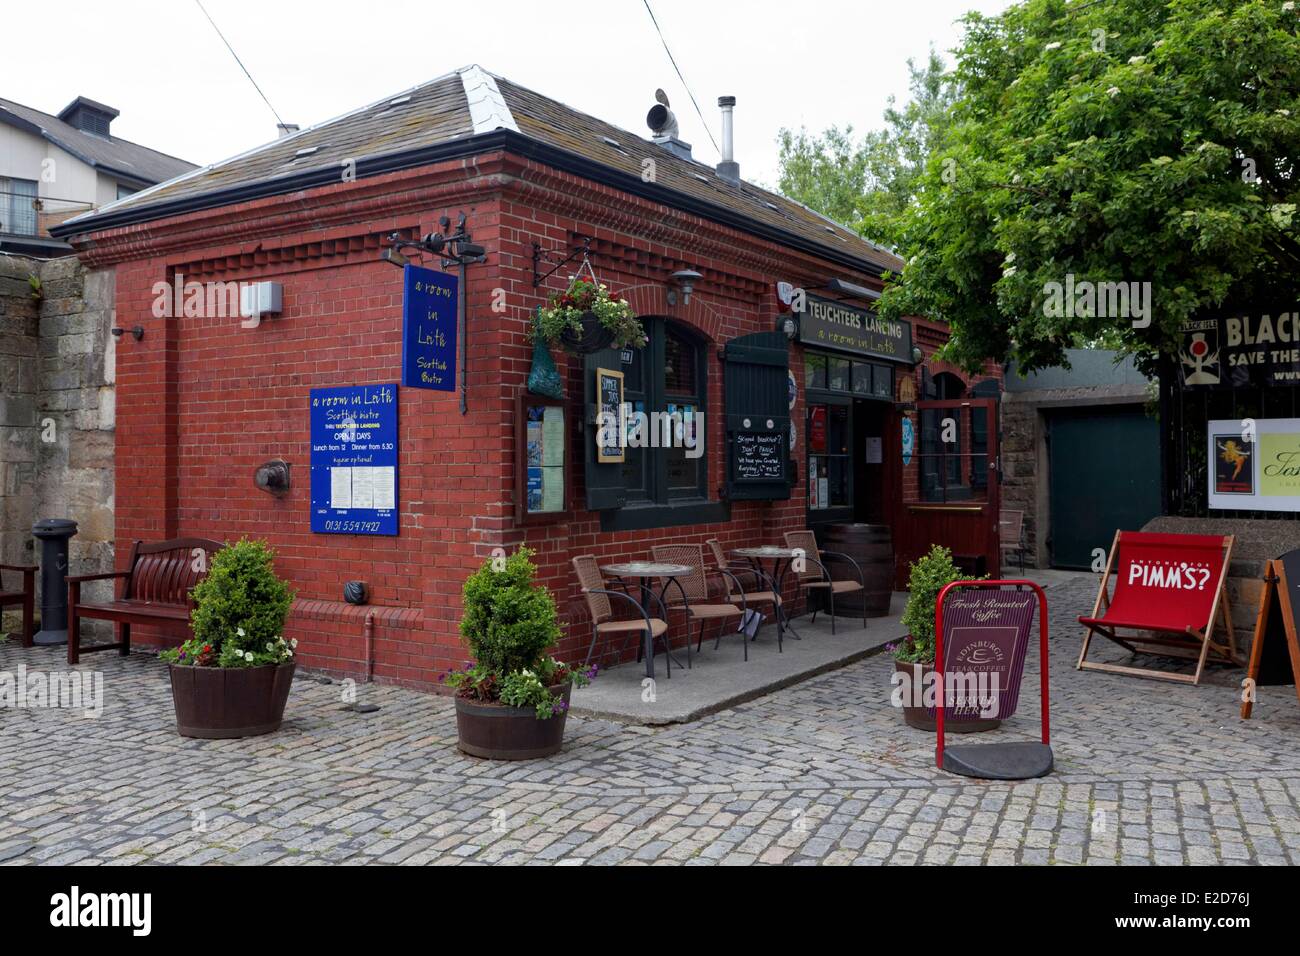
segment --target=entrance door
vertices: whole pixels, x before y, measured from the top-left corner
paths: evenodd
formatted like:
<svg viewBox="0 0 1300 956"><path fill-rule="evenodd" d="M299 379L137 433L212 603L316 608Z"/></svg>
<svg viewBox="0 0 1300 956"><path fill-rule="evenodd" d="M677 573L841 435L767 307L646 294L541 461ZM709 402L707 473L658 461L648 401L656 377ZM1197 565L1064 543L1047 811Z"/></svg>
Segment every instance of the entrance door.
<svg viewBox="0 0 1300 956"><path fill-rule="evenodd" d="M903 469L903 520L896 525L897 585L905 586L908 565L937 544L950 548L958 565L970 574L1000 575L997 399L924 400L917 403L917 421L912 422L918 433L915 453Z"/></svg>
<svg viewBox="0 0 1300 956"><path fill-rule="evenodd" d="M1161 513L1159 425L1138 406L1122 406L1116 409L1094 408L1078 411L1052 413L1047 419L1048 432L1050 520L1048 542L1051 566L1060 568L1091 569L1094 548L1109 549L1115 529L1140 530L1147 521Z"/></svg>

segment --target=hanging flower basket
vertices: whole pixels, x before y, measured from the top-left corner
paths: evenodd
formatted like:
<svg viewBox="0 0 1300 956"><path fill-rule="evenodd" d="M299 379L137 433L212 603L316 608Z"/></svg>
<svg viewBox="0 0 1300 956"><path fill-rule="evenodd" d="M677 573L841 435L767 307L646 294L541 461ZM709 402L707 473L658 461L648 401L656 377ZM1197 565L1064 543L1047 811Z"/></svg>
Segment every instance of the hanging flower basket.
<svg viewBox="0 0 1300 956"><path fill-rule="evenodd" d="M642 348L647 340L643 327L628 303L617 293L610 291L606 285L596 282L594 278L590 281L576 277L566 291L552 295L547 306L537 310L536 335L541 340L583 355L607 348Z"/></svg>

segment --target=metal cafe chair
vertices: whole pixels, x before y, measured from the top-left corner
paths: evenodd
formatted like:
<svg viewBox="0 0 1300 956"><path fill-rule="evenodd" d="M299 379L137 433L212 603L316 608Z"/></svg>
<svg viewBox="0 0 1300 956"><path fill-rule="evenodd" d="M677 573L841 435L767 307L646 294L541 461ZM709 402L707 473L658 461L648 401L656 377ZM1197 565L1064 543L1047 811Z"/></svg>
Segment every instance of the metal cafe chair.
<svg viewBox="0 0 1300 956"><path fill-rule="evenodd" d="M1024 512L1019 510L1003 509L1000 511L999 530L1000 547L1002 551L1010 551L1018 554L1019 562L1019 568L1023 573L1025 566L1024 560L1026 549L1024 522Z"/></svg>
<svg viewBox="0 0 1300 956"><path fill-rule="evenodd" d="M813 592L826 595L832 620L832 634L835 633L836 617L834 609L835 595L865 590L865 582L859 565L849 556L843 553L819 550L813 531L786 532L784 538L788 548L803 550L807 562L817 567L817 572L808 567L797 573L799 584L810 598ZM847 563L852 566L858 580L844 579L834 580L823 562L823 558ZM863 601L863 626L867 626L867 601ZM814 624L818 609L814 608L812 618Z"/></svg>
<svg viewBox="0 0 1300 956"><path fill-rule="evenodd" d="M689 573L664 581L664 591L668 597L668 607L683 609L688 616L687 645L688 669L691 665L690 625L697 620L700 624L696 650L702 645L703 633L708 622L738 617L744 622L748 607L738 580L728 570L706 568L702 546L697 545L656 545L651 548L655 561L682 565L691 568ZM709 590L708 577L710 572L729 579L729 584L722 592L728 594L728 601L714 604ZM738 631L741 635L744 648L744 661L748 660L748 638L742 630ZM667 588L675 584L681 602L675 601ZM741 607L729 602L737 592L741 601ZM714 649L719 647L723 631L720 625Z"/></svg>
<svg viewBox="0 0 1300 956"><path fill-rule="evenodd" d="M608 589L593 555L574 556L572 563L592 620L592 638L584 666L589 663L600 638L620 634L642 637L642 648L649 646L653 655L653 642L657 639L662 641L665 653L667 677L671 678L671 656L667 636L667 614L661 600L662 617L650 617L645 607L630 595L622 591ZM632 606L638 616L628 619L615 619L610 598L615 598ZM617 656L621 657L627 646L626 638Z"/></svg>
<svg viewBox="0 0 1300 956"><path fill-rule="evenodd" d="M779 653L783 651L783 627L780 613L782 601L771 578L759 568L746 563L736 562L728 562L724 549L718 539L710 539L704 543L711 549L717 570L726 572L736 578L739 589L735 594L728 588L727 601L734 603L738 600L749 606L771 604L777 628ZM746 590L743 582L746 575L752 576L755 590Z"/></svg>

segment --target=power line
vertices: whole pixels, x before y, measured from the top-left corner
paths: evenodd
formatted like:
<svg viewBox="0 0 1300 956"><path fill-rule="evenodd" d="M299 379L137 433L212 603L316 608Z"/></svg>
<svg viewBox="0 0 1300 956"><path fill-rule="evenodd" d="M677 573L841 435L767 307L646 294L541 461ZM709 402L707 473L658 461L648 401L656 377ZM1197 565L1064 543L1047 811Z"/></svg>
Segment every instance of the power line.
<svg viewBox="0 0 1300 956"><path fill-rule="evenodd" d="M674 58L648 0L643 1L670 61L689 97L716 151L720 154L720 150L693 94Z"/></svg>
<svg viewBox="0 0 1300 956"><path fill-rule="evenodd" d="M200 0L194 0L209 21L227 48L275 117L280 127L285 125L282 119L242 62L220 29L205 8Z"/></svg>

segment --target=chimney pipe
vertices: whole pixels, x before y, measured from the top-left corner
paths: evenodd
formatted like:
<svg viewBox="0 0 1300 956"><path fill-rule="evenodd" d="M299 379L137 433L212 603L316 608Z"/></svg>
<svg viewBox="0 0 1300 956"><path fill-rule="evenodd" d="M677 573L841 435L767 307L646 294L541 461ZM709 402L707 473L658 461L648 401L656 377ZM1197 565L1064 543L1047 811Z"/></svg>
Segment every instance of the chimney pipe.
<svg viewBox="0 0 1300 956"><path fill-rule="evenodd" d="M736 186L740 183L739 165L734 160L733 121L733 113L736 100L735 96L723 96L718 98L718 104L722 112L722 136L721 161L716 168L717 176Z"/></svg>

